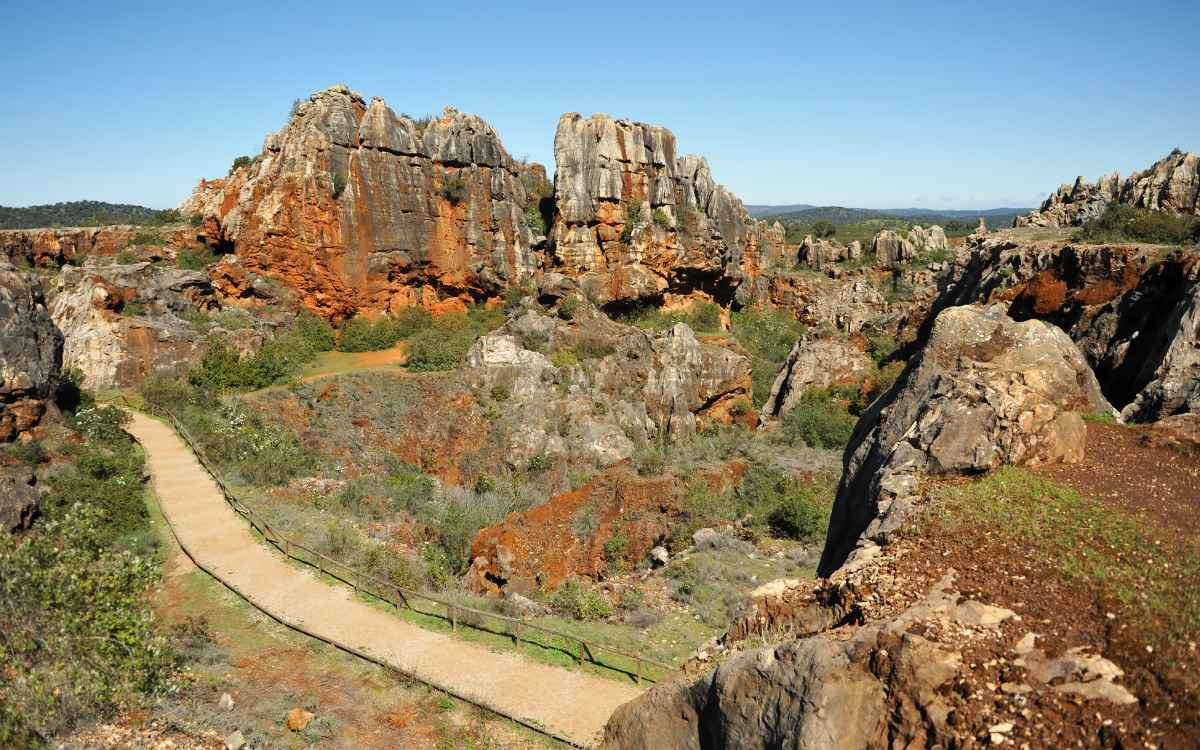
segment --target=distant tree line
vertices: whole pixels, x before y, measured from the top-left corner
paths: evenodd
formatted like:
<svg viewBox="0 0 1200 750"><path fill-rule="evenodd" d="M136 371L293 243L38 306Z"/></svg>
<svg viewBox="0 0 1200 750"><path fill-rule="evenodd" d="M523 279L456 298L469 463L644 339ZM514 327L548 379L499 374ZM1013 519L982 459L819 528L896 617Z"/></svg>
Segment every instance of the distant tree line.
<svg viewBox="0 0 1200 750"><path fill-rule="evenodd" d="M0 206L0 229L24 229L50 227L97 226L113 224L158 225L174 223L181 219L175 210L160 210L132 204L116 204L99 201L74 201L25 207L10 207Z"/></svg>

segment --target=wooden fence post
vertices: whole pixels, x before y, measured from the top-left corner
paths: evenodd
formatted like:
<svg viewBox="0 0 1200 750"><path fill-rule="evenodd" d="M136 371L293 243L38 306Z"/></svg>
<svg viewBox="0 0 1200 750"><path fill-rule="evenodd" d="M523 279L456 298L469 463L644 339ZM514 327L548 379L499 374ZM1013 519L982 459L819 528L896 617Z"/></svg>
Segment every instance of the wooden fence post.
<svg viewBox="0 0 1200 750"><path fill-rule="evenodd" d="M642 662L640 656L637 660L636 675L636 684L639 685L641 684Z"/></svg>
<svg viewBox="0 0 1200 750"><path fill-rule="evenodd" d="M583 662L584 647L584 643L581 638L578 643L578 651L577 662L581 667Z"/></svg>
<svg viewBox="0 0 1200 750"><path fill-rule="evenodd" d="M452 626L452 631L457 633L457 625L456 608L452 605L449 606L450 611Z"/></svg>

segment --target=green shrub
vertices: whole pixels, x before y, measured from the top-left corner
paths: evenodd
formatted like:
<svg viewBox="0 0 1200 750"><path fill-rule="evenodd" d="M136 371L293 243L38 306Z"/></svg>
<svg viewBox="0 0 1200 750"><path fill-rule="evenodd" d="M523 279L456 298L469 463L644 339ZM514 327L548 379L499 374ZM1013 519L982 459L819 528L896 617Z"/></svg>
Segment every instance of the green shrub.
<svg viewBox="0 0 1200 750"><path fill-rule="evenodd" d="M30 466L36 466L46 461L48 455L41 443L37 441L19 441L4 445L0 445L0 451L11 459Z"/></svg>
<svg viewBox="0 0 1200 750"><path fill-rule="evenodd" d="M664 230L669 230L671 227L671 219L664 210L660 208L656 208L653 213L653 222L659 227Z"/></svg>
<svg viewBox="0 0 1200 750"><path fill-rule="evenodd" d="M621 234L621 241L626 244L630 243L636 230L642 221L642 206L640 202L631 202L626 209L626 215Z"/></svg>
<svg viewBox="0 0 1200 750"><path fill-rule="evenodd" d="M373 322L361 316L357 316L343 323L338 338L337 350L345 352L360 352L385 350L395 345L400 338L400 332L391 318L385 316Z"/></svg>
<svg viewBox="0 0 1200 750"><path fill-rule="evenodd" d="M576 339L574 349L576 356L582 359L599 359L615 353L615 346L610 340L601 335L590 332L579 335Z"/></svg>
<svg viewBox="0 0 1200 750"><path fill-rule="evenodd" d="M347 176L342 172L337 172L333 175L332 182L332 186L333 188L332 195L336 200L343 193L347 185Z"/></svg>
<svg viewBox="0 0 1200 750"><path fill-rule="evenodd" d="M761 408L769 395L773 381L795 342L807 330L787 311L764 306L754 306L731 314L731 332L735 338L751 355L752 367L753 400L755 408Z"/></svg>
<svg viewBox="0 0 1200 750"><path fill-rule="evenodd" d="M140 230L133 235L129 241L127 246L153 246L157 247L162 245L162 238L158 231L150 230Z"/></svg>
<svg viewBox="0 0 1200 750"><path fill-rule="evenodd" d="M580 304L580 300L576 297L572 295L566 297L559 302L556 312L559 318L569 321L574 319L579 310Z"/></svg>
<svg viewBox="0 0 1200 750"><path fill-rule="evenodd" d="M499 309L490 309L480 306L471 306L466 313L448 313L433 320L431 326L409 338L409 356L407 364L408 369L419 372L440 371L458 368L462 365L471 346L481 335L494 329L504 322L504 312Z"/></svg>
<svg viewBox="0 0 1200 750"><path fill-rule="evenodd" d="M137 255L128 249L124 249L119 251L116 257L117 264L126 265L136 263L138 259Z"/></svg>
<svg viewBox="0 0 1200 750"><path fill-rule="evenodd" d="M158 577L153 560L108 547L108 523L101 508L82 501L23 537L0 534L0 621L3 625L0 652L0 742L2 747L28 747L40 737L51 737L147 696L165 691L174 666L169 642L159 634L145 593Z"/></svg>
<svg viewBox="0 0 1200 750"><path fill-rule="evenodd" d="M1163 244L1192 244L1200 242L1200 217L1188 216L1111 203L1101 216L1084 223L1073 237L1073 241L1094 243L1107 242L1141 242Z"/></svg>
<svg viewBox="0 0 1200 750"><path fill-rule="evenodd" d="M555 367L562 368L575 366L579 364L578 358L573 351L559 351L550 356L550 360Z"/></svg>
<svg viewBox="0 0 1200 750"><path fill-rule="evenodd" d="M216 261L217 257L210 248L204 246L197 250L187 249L181 249L178 253L176 259L177 265L181 268L187 270L203 270Z"/></svg>
<svg viewBox="0 0 1200 750"><path fill-rule="evenodd" d="M610 571L617 571L621 568L629 541L627 536L622 531L616 531L603 545L602 553Z"/></svg>
<svg viewBox="0 0 1200 750"><path fill-rule="evenodd" d="M230 176L240 168L249 166L252 162L252 157L245 155L238 157L233 161L228 173Z"/></svg>
<svg viewBox="0 0 1200 750"><path fill-rule="evenodd" d="M548 229L548 224L546 219L538 205L535 203L526 206L525 211L526 220L531 232L535 237L540 236L546 236Z"/></svg>
<svg viewBox="0 0 1200 750"><path fill-rule="evenodd" d="M204 218L202 213L197 212L191 215L189 222L190 226L194 227L198 227L202 225Z"/></svg>
<svg viewBox="0 0 1200 750"><path fill-rule="evenodd" d="M572 533L578 538L585 541L591 539L599 528L599 520L594 507L587 505L579 508L572 514L571 525Z"/></svg>
<svg viewBox="0 0 1200 750"><path fill-rule="evenodd" d="M468 188L467 184L463 178L459 176L455 176L444 181L438 192L439 195L448 201L453 205L457 205L467 198L468 194Z"/></svg>
<svg viewBox="0 0 1200 750"><path fill-rule="evenodd" d="M551 459L544 454L537 454L530 458L526 468L527 472L533 474L539 474L548 470L551 465Z"/></svg>
<svg viewBox="0 0 1200 750"><path fill-rule="evenodd" d="M778 438L790 444L801 442L812 447L829 448L843 448L848 444L857 421L838 393L829 389L813 389L802 394L800 401L784 414L781 427L777 433Z"/></svg>
<svg viewBox="0 0 1200 750"><path fill-rule="evenodd" d="M606 596L578 578L570 578L561 584L550 598L550 606L556 612L583 621L605 619L613 614L612 604Z"/></svg>
<svg viewBox="0 0 1200 750"><path fill-rule="evenodd" d="M826 238L833 237L837 231L837 227L831 222L827 220L818 220L812 224L811 231L812 235L817 238Z"/></svg>
<svg viewBox="0 0 1200 750"><path fill-rule="evenodd" d="M330 322L305 309L298 315L293 324L294 333L315 352L322 352L334 350L336 343L336 333Z"/></svg>

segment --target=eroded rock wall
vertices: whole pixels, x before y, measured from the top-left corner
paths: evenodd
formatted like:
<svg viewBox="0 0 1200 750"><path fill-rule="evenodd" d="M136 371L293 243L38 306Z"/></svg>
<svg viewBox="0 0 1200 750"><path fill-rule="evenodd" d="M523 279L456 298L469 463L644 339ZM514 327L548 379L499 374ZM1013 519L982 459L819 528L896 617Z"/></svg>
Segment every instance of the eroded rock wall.
<svg viewBox="0 0 1200 750"><path fill-rule="evenodd" d="M1200 157L1193 153L1186 153L1177 149L1145 170L1131 175L1123 181L1116 172L1091 183L1079 176L1072 185L1064 184L1047 198L1038 210L1015 218L1014 227L1031 226L1054 227L1079 225L1102 214L1108 205L1115 203L1153 210L1200 216Z"/></svg>
<svg viewBox="0 0 1200 750"><path fill-rule="evenodd" d="M396 114L380 99L367 100L343 86L334 86L298 104L284 129L267 137L260 157L225 179L203 184L179 209L187 215L198 213L203 217L203 232L211 244L233 249L249 271L271 277L299 290L306 305L335 319L361 311L374 314L420 304L432 309L461 309L464 303L490 296L526 276L536 267L528 210L538 198L526 188L546 179L541 166L519 163L505 151L496 132L480 118L448 109L428 122Z"/></svg>
<svg viewBox="0 0 1200 750"><path fill-rule="evenodd" d="M7 262L0 260L0 443L31 436L42 421L58 386L62 364L63 340L48 312L40 285L35 277L21 272Z"/></svg>
<svg viewBox="0 0 1200 750"><path fill-rule="evenodd" d="M10 263L45 268L73 262L78 265L86 255L115 255L129 244L137 230L133 227L114 226L110 227L46 229L0 230L0 258L6 258Z"/></svg>

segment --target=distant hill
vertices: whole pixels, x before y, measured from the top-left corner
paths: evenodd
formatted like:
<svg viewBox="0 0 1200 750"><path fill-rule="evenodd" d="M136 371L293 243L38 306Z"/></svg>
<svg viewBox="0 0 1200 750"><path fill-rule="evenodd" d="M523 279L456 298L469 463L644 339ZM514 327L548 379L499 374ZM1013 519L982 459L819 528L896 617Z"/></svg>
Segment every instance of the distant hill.
<svg viewBox="0 0 1200 750"><path fill-rule="evenodd" d="M815 208L817 207L812 204L789 204L785 205L747 205L746 207L752 216L759 218L763 216L772 215Z"/></svg>
<svg viewBox="0 0 1200 750"><path fill-rule="evenodd" d="M12 207L0 206L0 229L20 229L62 226L95 226L113 224L143 224L160 214L159 210L142 206L85 200L24 207Z"/></svg>
<svg viewBox="0 0 1200 750"><path fill-rule="evenodd" d="M969 210L948 209L942 210L915 208L875 209L851 208L836 206L807 206L796 204L792 205L771 206L757 205L749 208L753 216L795 224L811 224L818 221L828 221L836 225L854 224L877 219L903 219L911 222L945 224L951 222L974 224L979 217L986 217L990 227L1010 226L1014 217L1032 210L1027 208L1000 208Z"/></svg>

